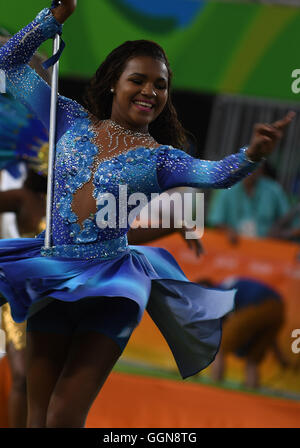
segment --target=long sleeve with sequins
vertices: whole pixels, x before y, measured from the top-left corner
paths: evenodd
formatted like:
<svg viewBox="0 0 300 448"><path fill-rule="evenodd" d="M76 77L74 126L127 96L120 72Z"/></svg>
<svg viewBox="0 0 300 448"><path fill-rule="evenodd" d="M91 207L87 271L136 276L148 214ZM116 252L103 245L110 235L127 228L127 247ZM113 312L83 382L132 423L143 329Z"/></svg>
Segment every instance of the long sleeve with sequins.
<svg viewBox="0 0 300 448"><path fill-rule="evenodd" d="M242 148L238 153L229 156L219 161L212 161L196 159L190 156L181 150L164 147L159 151L157 162L157 175L158 183L162 191L175 187L182 186L188 186L198 188L228 188L245 177L257 168L259 164L251 162L247 159L245 152L246 148Z"/></svg>
<svg viewBox="0 0 300 448"><path fill-rule="evenodd" d="M44 8L32 22L21 30L8 41L0 50L0 69L5 72L7 91L12 94L33 112L43 123L46 128L49 129L49 114L50 108L51 90L47 83L32 69L27 65L38 47L46 40L61 31L62 25L58 23L48 8ZM76 102L59 95L58 99L57 116L57 141L63 135L76 118L82 114L83 108Z"/></svg>

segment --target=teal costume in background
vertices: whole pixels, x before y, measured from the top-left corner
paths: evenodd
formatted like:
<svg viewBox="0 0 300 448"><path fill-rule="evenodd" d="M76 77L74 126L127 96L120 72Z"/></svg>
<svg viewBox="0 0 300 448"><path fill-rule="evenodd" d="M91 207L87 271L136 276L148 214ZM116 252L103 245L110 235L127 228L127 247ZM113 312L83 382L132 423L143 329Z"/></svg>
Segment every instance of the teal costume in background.
<svg viewBox="0 0 300 448"><path fill-rule="evenodd" d="M242 182L234 186L229 190L218 191L213 198L208 215L208 225L215 226L226 225L238 232L243 234L243 226L248 222L253 222L253 232L256 234L251 236L265 237L268 233L274 223L284 215L288 211L289 207L288 200L280 184L273 180L266 177L262 177L257 180L253 195L248 195Z"/></svg>
<svg viewBox="0 0 300 448"><path fill-rule="evenodd" d="M0 290L4 301L9 301L15 321L22 321L53 299L70 302L89 297L106 297L109 301L116 297L122 297L137 304L139 311L136 326L140 320L146 307L150 315L166 339L173 353L182 377L191 376L207 366L214 359L220 343L221 333L221 318L233 308L235 290L225 291L206 289L188 280L172 256L164 249L139 246L129 246L126 235L129 227L101 228L97 226L96 214L91 216L80 226L71 206L74 194L92 177L91 169L98 149L93 140L95 136L89 114L84 108L72 100L59 96L58 103L57 136L53 214L53 248L45 250L43 234L36 238L4 240L0 241ZM139 147L100 163L93 179L94 199L111 192L119 202L119 185L126 185L128 195L135 192L143 192L149 200L152 192L160 193L172 187L181 186L225 188L231 186L256 168L256 164L249 162L243 150L218 162L196 160L182 151L168 146L156 148ZM14 36L0 51L0 69L5 70L8 90L20 100L49 128L50 88L27 64L35 51L43 41L62 30L49 9L44 9L34 21ZM123 349L133 329L132 325L123 329L122 334L111 335ZM102 206L97 205L98 213Z"/></svg>

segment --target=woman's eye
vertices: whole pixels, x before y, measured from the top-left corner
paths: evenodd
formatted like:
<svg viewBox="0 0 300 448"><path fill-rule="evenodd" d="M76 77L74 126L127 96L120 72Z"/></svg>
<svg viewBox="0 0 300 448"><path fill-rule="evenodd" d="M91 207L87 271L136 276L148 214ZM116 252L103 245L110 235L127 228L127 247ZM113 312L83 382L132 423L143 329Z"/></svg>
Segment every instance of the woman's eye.
<svg viewBox="0 0 300 448"><path fill-rule="evenodd" d="M160 85L155 85L154 88L160 90L166 90L167 88L168 87L164 84L158 84ZM143 84L143 80L137 79L130 79L131 82L137 85L141 85Z"/></svg>

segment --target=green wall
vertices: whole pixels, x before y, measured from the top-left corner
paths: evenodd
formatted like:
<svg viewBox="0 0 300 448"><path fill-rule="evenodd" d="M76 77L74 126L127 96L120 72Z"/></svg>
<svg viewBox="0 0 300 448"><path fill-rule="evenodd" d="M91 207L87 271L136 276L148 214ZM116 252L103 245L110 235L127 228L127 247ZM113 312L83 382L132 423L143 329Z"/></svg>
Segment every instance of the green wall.
<svg viewBox="0 0 300 448"><path fill-rule="evenodd" d="M61 59L60 70L61 76L90 77L108 52L125 40L137 39L141 38L155 40L165 48L170 60L174 73L174 87L198 91L231 93L298 101L299 96L291 92L291 72L300 66L300 9L286 6L259 5L250 3L240 3L206 2L205 6L188 26L171 29L168 33L164 27L164 21L158 22L152 31L137 20L128 16L117 6L117 2L112 0L79 0L76 12L64 26L64 40L68 43ZM1 6L0 25L14 32L29 22L46 3L40 0L26 0L18 3L18 9L14 2L6 2ZM51 51L51 43L42 46L44 50Z"/></svg>

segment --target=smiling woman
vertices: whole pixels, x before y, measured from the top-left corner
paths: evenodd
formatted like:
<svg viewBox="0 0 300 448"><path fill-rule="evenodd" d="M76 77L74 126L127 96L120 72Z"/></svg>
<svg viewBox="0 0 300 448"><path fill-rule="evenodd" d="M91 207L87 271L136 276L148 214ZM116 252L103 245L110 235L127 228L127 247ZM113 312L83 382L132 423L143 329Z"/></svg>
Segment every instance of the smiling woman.
<svg viewBox="0 0 300 448"><path fill-rule="evenodd" d="M162 112L167 102L168 96L168 71L164 62L145 56L138 56L128 61L124 70L114 87L114 94L111 117L115 121L134 130L142 132L148 132L148 125L156 119Z"/></svg>
<svg viewBox="0 0 300 448"><path fill-rule="evenodd" d="M170 94L171 90L172 72L166 55L161 46L154 42L145 40L127 41L112 51L100 66L88 86L85 97L85 103L89 111L100 120L109 118L134 130L150 133L159 143L172 145L177 148L186 149L188 144L185 132L177 117L176 111L172 103ZM142 101L143 105L136 103Z"/></svg>
<svg viewBox="0 0 300 448"><path fill-rule="evenodd" d="M218 162L194 159L183 151L186 141L184 132L170 98L171 72L165 53L159 45L148 41L129 41L112 51L100 66L87 91L87 109L67 98L58 95L54 197L52 206L53 246L44 248L44 234L35 238L0 241L0 290L3 300L10 302L13 318L18 322L27 318L27 374L29 410L28 427L83 427L89 409L140 320L146 307L150 315L168 342L183 378L193 375L211 363L217 353L221 336L221 318L232 309L235 291L211 290L189 282L173 257L164 249L128 245L127 234L129 226L120 224L113 228L98 227L96 215L104 205L98 196L114 195L117 210L125 190L128 215L135 205L129 204L128 199L133 193L143 193L149 202L152 193L161 193L168 189L180 186L227 188L257 168L260 159L271 152L291 119L290 115L272 125L256 125L250 146ZM0 68L6 72L8 90L24 103L49 127L50 87L27 65L35 50L43 41L61 32L61 24L75 10L76 0L62 0L61 5L52 10L45 9L29 24L0 49Z"/></svg>

